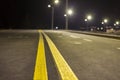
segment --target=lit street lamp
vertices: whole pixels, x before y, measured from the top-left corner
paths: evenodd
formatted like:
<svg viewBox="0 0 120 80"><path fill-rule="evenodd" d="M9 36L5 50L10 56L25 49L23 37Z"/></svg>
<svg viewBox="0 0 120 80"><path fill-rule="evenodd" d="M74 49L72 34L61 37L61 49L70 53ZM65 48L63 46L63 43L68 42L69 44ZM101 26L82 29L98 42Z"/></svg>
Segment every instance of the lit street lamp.
<svg viewBox="0 0 120 80"><path fill-rule="evenodd" d="M54 27L54 7L55 3L57 5L59 2L59 0L55 0L52 4L53 5L48 5L49 8L52 8L52 16L51 25L51 29L55 28Z"/></svg>
<svg viewBox="0 0 120 80"><path fill-rule="evenodd" d="M116 30L120 28L119 27L120 22L118 21L116 21L114 25Z"/></svg>
<svg viewBox="0 0 120 80"><path fill-rule="evenodd" d="M51 5L48 5L48 8L51 8Z"/></svg>
<svg viewBox="0 0 120 80"><path fill-rule="evenodd" d="M116 24L119 25L119 21L116 21Z"/></svg>
<svg viewBox="0 0 120 80"><path fill-rule="evenodd" d="M68 9L66 13L68 13L63 15L66 17L66 30L68 30L69 21L68 18L70 16L73 14L73 10L72 9Z"/></svg>
<svg viewBox="0 0 120 80"><path fill-rule="evenodd" d="M68 29L68 27L69 23L68 25L69 20L68 22L68 17L72 15L73 14L73 10L71 9L67 9L66 15L65 13L64 15L66 19L66 27L65 27L67 31Z"/></svg>
<svg viewBox="0 0 120 80"><path fill-rule="evenodd" d="M102 22L104 29L105 32L107 28L106 26L108 22L108 19L104 19Z"/></svg>
<svg viewBox="0 0 120 80"><path fill-rule="evenodd" d="M67 12L68 15L72 15L73 13L73 12L70 8Z"/></svg>
<svg viewBox="0 0 120 80"><path fill-rule="evenodd" d="M53 3L58 4L59 2L59 0L55 0L55 2Z"/></svg>
<svg viewBox="0 0 120 80"><path fill-rule="evenodd" d="M91 21L92 20L92 16L90 15L88 15L85 20L86 24L87 32L88 30L88 21Z"/></svg>
<svg viewBox="0 0 120 80"><path fill-rule="evenodd" d="M108 21L108 19L104 19L104 23L107 23Z"/></svg>
<svg viewBox="0 0 120 80"><path fill-rule="evenodd" d="M87 17L88 20L91 20L92 18L91 14L90 16L89 14Z"/></svg>

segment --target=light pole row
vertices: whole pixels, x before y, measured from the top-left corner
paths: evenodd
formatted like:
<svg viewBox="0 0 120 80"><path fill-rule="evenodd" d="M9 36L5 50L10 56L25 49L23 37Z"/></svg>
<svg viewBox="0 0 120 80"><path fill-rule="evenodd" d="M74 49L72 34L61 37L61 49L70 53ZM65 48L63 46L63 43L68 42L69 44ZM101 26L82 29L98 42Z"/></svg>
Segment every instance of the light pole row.
<svg viewBox="0 0 120 80"><path fill-rule="evenodd" d="M88 22L92 20L93 17L90 15L88 15L85 19L84 21L86 22L86 29L88 30L89 29L88 24ZM109 21L107 18L106 18L102 20L101 24L102 24L105 29ZM114 24L115 27L119 27L120 26L120 22L118 21L117 20Z"/></svg>
<svg viewBox="0 0 120 80"><path fill-rule="evenodd" d="M59 0L55 0L53 3L48 5L49 8L52 8L51 21L51 28L53 31L54 25L54 5L59 3Z"/></svg>
<svg viewBox="0 0 120 80"><path fill-rule="evenodd" d="M68 19L69 15L72 15L73 13L72 9L68 9L68 0L66 0L66 8L64 16L65 16L65 29L68 30ZM53 5L48 5L49 8L52 8L52 15L51 20L52 18L51 23L51 29L55 28L54 27L54 5L59 3L59 0L52 1L55 2L51 4Z"/></svg>

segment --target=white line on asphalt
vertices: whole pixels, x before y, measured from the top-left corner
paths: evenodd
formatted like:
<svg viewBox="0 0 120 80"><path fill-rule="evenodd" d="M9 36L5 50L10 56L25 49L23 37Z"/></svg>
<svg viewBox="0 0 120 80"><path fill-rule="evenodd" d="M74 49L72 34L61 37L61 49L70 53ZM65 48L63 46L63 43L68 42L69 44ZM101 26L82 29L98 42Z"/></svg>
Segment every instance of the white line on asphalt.
<svg viewBox="0 0 120 80"><path fill-rule="evenodd" d="M81 38L78 36L70 35L70 37L75 38Z"/></svg>
<svg viewBox="0 0 120 80"><path fill-rule="evenodd" d="M120 50L120 46L119 48L116 49Z"/></svg>
<svg viewBox="0 0 120 80"><path fill-rule="evenodd" d="M88 39L82 39L89 42L92 42L92 40Z"/></svg>
<svg viewBox="0 0 120 80"><path fill-rule="evenodd" d="M80 42L75 42L72 44L83 44Z"/></svg>

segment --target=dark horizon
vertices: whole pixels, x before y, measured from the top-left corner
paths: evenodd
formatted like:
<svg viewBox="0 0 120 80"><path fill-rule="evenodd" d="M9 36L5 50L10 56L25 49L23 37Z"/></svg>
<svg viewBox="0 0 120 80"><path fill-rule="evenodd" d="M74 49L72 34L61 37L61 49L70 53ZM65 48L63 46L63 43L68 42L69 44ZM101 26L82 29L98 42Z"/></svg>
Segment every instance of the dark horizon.
<svg viewBox="0 0 120 80"><path fill-rule="evenodd" d="M51 9L46 6L51 2L48 0L33 0L35 1L29 0L3 0L5 1L0 1L0 28L47 28L47 29L51 27ZM113 25L114 21L119 20L120 18L120 11L119 1L117 0L116 1L110 0L112 1L105 0L101 0L97 1L93 0L94 1L84 0L69 0L69 7L74 9L74 15L70 16L69 19L69 28L72 29L79 29L80 26L85 26L85 22L84 21L86 15L88 14L92 14L94 18L93 19L91 22L92 25L98 26L99 25L100 27L100 23L103 18L107 18L111 20L110 21L109 25ZM64 28L65 24L65 19L63 15L64 15L65 11L65 0L61 0L59 5L55 6L55 22L54 27L57 26Z"/></svg>

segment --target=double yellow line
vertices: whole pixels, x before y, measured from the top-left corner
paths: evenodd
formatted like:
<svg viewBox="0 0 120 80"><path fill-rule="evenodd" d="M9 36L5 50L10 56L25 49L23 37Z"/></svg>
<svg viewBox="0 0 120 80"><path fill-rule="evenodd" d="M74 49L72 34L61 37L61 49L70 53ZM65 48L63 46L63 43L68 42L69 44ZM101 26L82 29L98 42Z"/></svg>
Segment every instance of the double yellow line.
<svg viewBox="0 0 120 80"><path fill-rule="evenodd" d="M36 62L34 74L33 80L48 80L47 72L46 63L45 53L44 44L44 40L42 35L40 32L40 36L38 45L38 49L37 53Z"/></svg>
<svg viewBox="0 0 120 80"><path fill-rule="evenodd" d="M60 76L60 80L78 80L78 79L72 70L64 59L61 54L52 41L44 32L41 33L40 31L40 40L38 46L38 50L36 62L34 75L33 80L48 80L47 70L46 63L45 55L44 46L44 42L42 34L44 35L46 39L50 49L56 65L57 66L57 70L58 70Z"/></svg>

